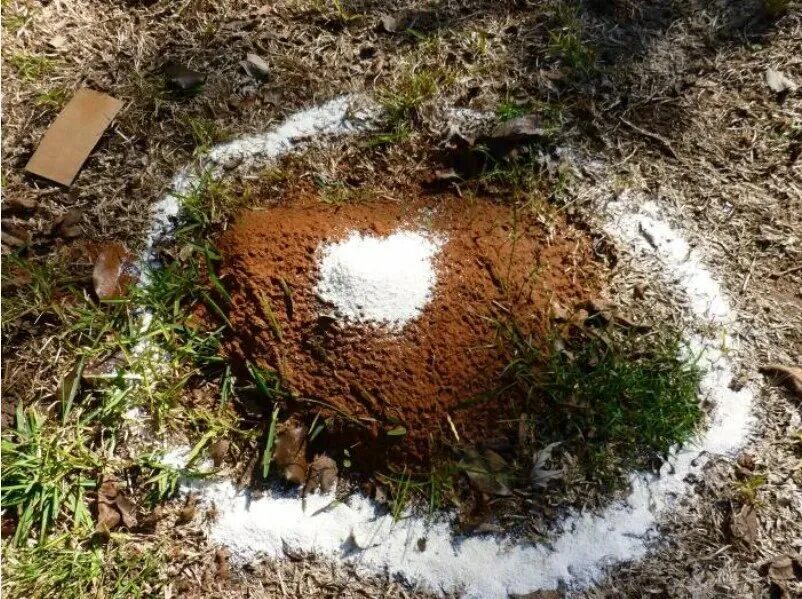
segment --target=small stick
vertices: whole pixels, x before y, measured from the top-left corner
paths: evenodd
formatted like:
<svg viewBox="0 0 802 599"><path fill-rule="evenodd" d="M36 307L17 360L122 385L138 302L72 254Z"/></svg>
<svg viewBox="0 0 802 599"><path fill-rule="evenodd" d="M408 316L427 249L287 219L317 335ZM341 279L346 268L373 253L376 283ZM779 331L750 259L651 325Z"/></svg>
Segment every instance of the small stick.
<svg viewBox="0 0 802 599"><path fill-rule="evenodd" d="M756 256L756 252L753 256L748 272L744 280L741 291L742 295L746 290L753 273L757 255Z"/></svg>
<svg viewBox="0 0 802 599"><path fill-rule="evenodd" d="M802 270L802 264L795 266L779 272L775 272L770 275L774 278L777 278L797 271Z"/></svg>
<svg viewBox="0 0 802 599"><path fill-rule="evenodd" d="M291 290L289 286L283 278L279 278L278 281L284 295L285 307L286 307L287 315L289 320L293 320L294 308L293 299Z"/></svg>
<svg viewBox="0 0 802 599"><path fill-rule="evenodd" d="M623 117L619 117L622 122L637 132L646 137L650 138L659 142L664 148L676 161L680 159L668 140L662 136L637 126Z"/></svg>
<svg viewBox="0 0 802 599"><path fill-rule="evenodd" d="M446 416L447 420L452 431L458 443L460 442L460 438L456 428L449 414L447 412Z"/></svg>

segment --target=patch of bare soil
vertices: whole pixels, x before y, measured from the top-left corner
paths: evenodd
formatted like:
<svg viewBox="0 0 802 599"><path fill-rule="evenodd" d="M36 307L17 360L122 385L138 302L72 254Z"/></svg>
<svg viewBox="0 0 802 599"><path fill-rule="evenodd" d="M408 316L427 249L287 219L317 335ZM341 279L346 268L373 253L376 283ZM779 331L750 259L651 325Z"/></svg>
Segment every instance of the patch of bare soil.
<svg viewBox="0 0 802 599"><path fill-rule="evenodd" d="M351 450L355 465L372 468L385 463L426 465L444 446L460 441L474 443L498 436L513 437L521 409L508 394L498 393L506 360L496 340L498 320L508 313L525 316L525 323L534 334L543 329L553 303L570 306L594 293L600 285L587 234L561 220L547 227L526 208L517 208L480 197L469 200L450 195L429 196L410 191L404 202L385 200L331 207L310 194L300 194L272 208L244 213L220 240L225 263L221 274L233 298L230 318L234 331L226 350L241 363L247 360L278 373L294 394L293 409L308 424L318 412L323 418L336 417L329 426L326 443ZM319 274L318 260L320 243L341 240L354 230L382 237L399 230L424 230L445 240L436 261L437 281L430 302L419 317L398 331L328 317L331 310L314 293Z"/></svg>

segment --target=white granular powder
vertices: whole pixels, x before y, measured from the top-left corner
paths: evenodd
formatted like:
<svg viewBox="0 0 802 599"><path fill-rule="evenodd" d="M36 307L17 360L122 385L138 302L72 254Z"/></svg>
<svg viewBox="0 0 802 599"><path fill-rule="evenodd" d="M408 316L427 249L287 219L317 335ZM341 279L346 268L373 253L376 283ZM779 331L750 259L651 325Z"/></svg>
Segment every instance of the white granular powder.
<svg viewBox="0 0 802 599"><path fill-rule="evenodd" d="M316 291L321 299L334 305L339 315L360 322L383 324L395 329L400 328L419 315L431 298L436 276L433 259L442 244L436 239L414 231L399 231L385 237L370 236L355 232L343 241L322 245L319 252L319 279Z"/></svg>

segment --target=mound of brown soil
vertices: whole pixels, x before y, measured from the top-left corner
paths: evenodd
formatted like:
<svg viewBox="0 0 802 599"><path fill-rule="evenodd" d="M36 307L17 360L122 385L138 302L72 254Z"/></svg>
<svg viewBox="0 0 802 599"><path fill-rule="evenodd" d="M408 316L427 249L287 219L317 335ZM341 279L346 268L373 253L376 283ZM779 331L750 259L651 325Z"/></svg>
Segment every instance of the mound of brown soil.
<svg viewBox="0 0 802 599"><path fill-rule="evenodd" d="M317 412L330 419L325 438L328 448L349 448L355 465L370 468L389 462L426 464L445 444L479 442L515 429L520 410L506 394L497 393L505 363L497 343L497 322L509 311L525 316L533 332L539 329L547 317L552 300L568 306L594 293L597 284L589 239L583 232L559 220L548 224L540 223L529 211L491 203L488 199L420 196L400 202L386 200L330 207L309 193L271 208L242 214L220 241L224 262L222 275L232 297L231 321L234 332L225 345L231 356L277 371L297 397L290 409L308 423ZM430 302L418 318L396 332L380 327L327 317L332 311L315 296L321 242L341 240L354 231L383 236L398 230L427 230L445 240L436 260L437 281Z"/></svg>

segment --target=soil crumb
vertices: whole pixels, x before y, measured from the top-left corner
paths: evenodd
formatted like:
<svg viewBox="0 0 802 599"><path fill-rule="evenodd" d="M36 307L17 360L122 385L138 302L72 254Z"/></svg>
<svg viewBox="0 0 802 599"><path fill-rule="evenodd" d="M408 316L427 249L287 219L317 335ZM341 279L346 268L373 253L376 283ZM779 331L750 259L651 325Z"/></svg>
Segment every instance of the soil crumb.
<svg viewBox="0 0 802 599"><path fill-rule="evenodd" d="M221 275L232 297L230 317L233 332L225 342L225 350L243 366L246 360L278 373L293 395L291 410L308 425L317 414L328 424L320 442L327 451L348 449L355 469L372 469L403 464L424 467L455 442L477 444L493 439L513 439L520 413L513 396L502 389L505 361L497 339L498 323L512 314L534 335L542 334L554 303L569 308L598 292L600 264L594 260L589 236L560 217L539 218L530 208L497 204L486 198L467 198L411 192L403 201L381 200L335 206L323 203L314 193L298 192L274 207L242 213L218 243L224 257ZM322 249L356 234L381 238L405 231L423 232L440 240L439 250L432 259L437 278L423 310L401 328L361 322L342 316L316 293L321 275Z"/></svg>

